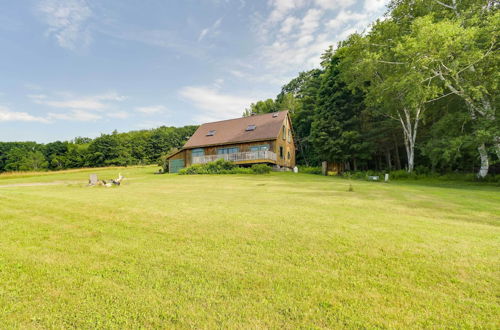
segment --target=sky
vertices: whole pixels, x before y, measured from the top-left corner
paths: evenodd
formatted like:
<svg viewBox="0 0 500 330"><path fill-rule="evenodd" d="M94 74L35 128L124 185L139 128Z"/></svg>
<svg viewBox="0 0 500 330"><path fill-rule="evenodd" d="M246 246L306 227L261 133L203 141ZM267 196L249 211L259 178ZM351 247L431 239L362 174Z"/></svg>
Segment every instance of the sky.
<svg viewBox="0 0 500 330"><path fill-rule="evenodd" d="M239 117L252 102L275 97L283 85L299 73L319 66L320 56L329 45L335 45L352 33L366 31L372 22L385 14L387 0L109 0L26 0L20 1L0 0L0 141L36 141L42 143L58 140L69 140L77 136L94 137L117 130L121 132L166 126L180 126Z"/></svg>

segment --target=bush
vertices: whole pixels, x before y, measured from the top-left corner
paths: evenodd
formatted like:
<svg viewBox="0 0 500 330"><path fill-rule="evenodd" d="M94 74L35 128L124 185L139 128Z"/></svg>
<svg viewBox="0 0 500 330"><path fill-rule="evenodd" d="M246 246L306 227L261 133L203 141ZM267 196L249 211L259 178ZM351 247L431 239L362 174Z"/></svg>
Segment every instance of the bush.
<svg viewBox="0 0 500 330"><path fill-rule="evenodd" d="M252 165L251 170L254 174L266 174L270 172L271 171L271 167L265 164L254 164L256 165Z"/></svg>
<svg viewBox="0 0 500 330"><path fill-rule="evenodd" d="M322 171L321 167L302 166L301 166L299 168L299 173L314 174L322 175Z"/></svg>
<svg viewBox="0 0 500 330"><path fill-rule="evenodd" d="M158 158L158 166L160 166L162 170L162 173L168 173L169 171L169 162L168 155L165 154L165 155L160 156L159 160Z"/></svg>
<svg viewBox="0 0 500 330"><path fill-rule="evenodd" d="M272 168L267 165L263 164L253 165L252 168L244 168L236 166L235 164L229 161L222 159L218 159L218 160L204 164L195 164L189 167L180 170L179 174L183 175L202 174L260 174L269 173Z"/></svg>

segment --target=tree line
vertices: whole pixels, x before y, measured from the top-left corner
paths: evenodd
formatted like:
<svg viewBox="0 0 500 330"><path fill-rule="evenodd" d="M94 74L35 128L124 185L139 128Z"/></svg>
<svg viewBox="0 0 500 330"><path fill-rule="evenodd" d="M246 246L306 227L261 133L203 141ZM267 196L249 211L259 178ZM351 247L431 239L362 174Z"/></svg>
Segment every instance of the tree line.
<svg viewBox="0 0 500 330"><path fill-rule="evenodd" d="M300 163L316 165L323 160L344 163L347 170L387 170L404 168L409 172L416 170L422 172L476 172L481 179L498 166L500 155L500 123L497 117L499 69L498 34L500 24L499 3L491 0L392 0L385 18L374 22L367 33L354 33L339 44L335 50L331 47L321 56L321 68L301 73L284 86L276 98L252 103L243 115L290 109L298 148L298 159Z"/></svg>
<svg viewBox="0 0 500 330"><path fill-rule="evenodd" d="M194 132L198 126L170 127L163 126L155 129L134 131L119 134L116 130L111 134L104 134L94 139L82 137L78 137L70 141L60 141L44 144L33 142L0 142L0 172L10 171L57 170L70 168L116 166L121 166L147 164L154 164L158 162L162 155L175 148L180 148Z"/></svg>

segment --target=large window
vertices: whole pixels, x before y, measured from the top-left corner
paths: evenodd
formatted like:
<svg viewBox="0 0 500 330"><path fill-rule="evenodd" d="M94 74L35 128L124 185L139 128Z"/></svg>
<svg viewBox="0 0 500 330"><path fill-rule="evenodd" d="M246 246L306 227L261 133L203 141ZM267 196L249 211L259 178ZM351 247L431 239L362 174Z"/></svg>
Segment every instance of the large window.
<svg viewBox="0 0 500 330"><path fill-rule="evenodd" d="M284 149L281 145L280 147L280 158L283 159L284 157Z"/></svg>
<svg viewBox="0 0 500 330"><path fill-rule="evenodd" d="M196 148L198 149L194 149L191 151L192 157L195 157L204 156L204 149L202 148Z"/></svg>
<svg viewBox="0 0 500 330"><path fill-rule="evenodd" d="M224 154L230 154L239 152L239 148L237 147L232 147L228 148L219 148L217 151L217 152L219 155Z"/></svg>
<svg viewBox="0 0 500 330"><path fill-rule="evenodd" d="M286 138L286 129L285 125L283 125L282 130L282 139L285 140Z"/></svg>
<svg viewBox="0 0 500 330"><path fill-rule="evenodd" d="M263 145L253 146L250 147L250 151L268 151L269 149L269 145L267 144Z"/></svg>
<svg viewBox="0 0 500 330"><path fill-rule="evenodd" d="M288 129L288 142L291 142L291 131L292 130Z"/></svg>

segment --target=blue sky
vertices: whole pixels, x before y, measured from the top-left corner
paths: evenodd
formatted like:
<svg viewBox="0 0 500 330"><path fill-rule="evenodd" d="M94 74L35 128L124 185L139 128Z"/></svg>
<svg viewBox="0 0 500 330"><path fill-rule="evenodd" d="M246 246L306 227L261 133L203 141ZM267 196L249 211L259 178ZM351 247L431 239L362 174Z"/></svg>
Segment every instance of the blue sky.
<svg viewBox="0 0 500 330"><path fill-rule="evenodd" d="M95 137L114 130L125 131L169 125L177 126L238 117L251 102L275 96L283 85L302 71L317 67L322 51L356 31L361 32L386 11L387 0L187 0L180 1L156 0L133 1L129 0L32 0L16 1L2 0L0 15L0 141L30 141L45 142L71 139L77 136Z"/></svg>

